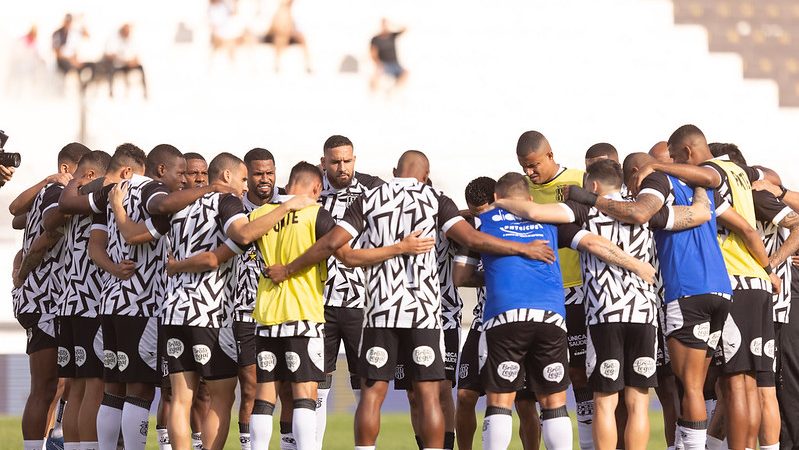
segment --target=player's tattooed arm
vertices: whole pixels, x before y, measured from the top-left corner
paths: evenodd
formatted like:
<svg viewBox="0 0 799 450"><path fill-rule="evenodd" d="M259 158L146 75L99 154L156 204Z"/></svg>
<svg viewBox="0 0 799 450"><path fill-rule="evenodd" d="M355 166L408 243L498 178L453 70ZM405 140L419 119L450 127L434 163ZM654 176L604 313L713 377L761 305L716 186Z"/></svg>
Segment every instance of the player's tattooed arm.
<svg viewBox="0 0 799 450"><path fill-rule="evenodd" d="M674 215L673 222L671 230L678 231L696 227L709 221L712 217L709 198L706 189L698 186L694 191L692 206L673 206L672 211Z"/></svg>
<svg viewBox="0 0 799 450"><path fill-rule="evenodd" d="M178 273L198 273L207 272L215 270L222 264L233 258L236 254L229 246L224 244L219 246L212 251L203 252L182 260L177 260L170 254L166 266L168 275L172 276Z"/></svg>
<svg viewBox="0 0 799 450"><path fill-rule="evenodd" d="M663 201L658 196L646 193L639 195L634 201L619 201L610 199L603 197L598 197L596 201L596 208L608 215L624 223L641 225L647 223L660 209L663 205Z"/></svg>
<svg viewBox="0 0 799 450"><path fill-rule="evenodd" d="M642 261L627 253L612 242L601 236L591 233L585 233L576 246L578 250L589 252L608 264L614 265L628 270L634 273L648 283L653 284L655 279L655 268L650 264Z"/></svg>
<svg viewBox="0 0 799 450"><path fill-rule="evenodd" d="M763 267L770 265L769 258L760 235L749 223L732 208L728 208L724 213L720 214L717 218L719 224L736 234L742 239L752 257ZM780 291L781 281L777 274L772 271L769 276L772 286L772 293L776 294Z"/></svg>
<svg viewBox="0 0 799 450"><path fill-rule="evenodd" d="M12 215L16 216L27 213L30 209L38 193L46 186L51 183L58 183L66 186L71 179L72 181L72 175L68 173L58 173L49 176L43 180L27 189L18 195L9 205L9 210Z"/></svg>
<svg viewBox="0 0 799 450"><path fill-rule="evenodd" d="M417 230L406 236L399 242L390 246L379 247L363 249L352 249L348 242L333 253L336 258L349 267L362 267L375 265L397 256L406 255L415 255L429 252L435 245L435 238L420 238L421 231Z"/></svg>
<svg viewBox="0 0 799 450"><path fill-rule="evenodd" d="M790 234L782 245L769 259L772 267L776 267L785 261L799 250L799 214L793 211L792 211L780 221L779 225L789 230Z"/></svg>
<svg viewBox="0 0 799 450"><path fill-rule="evenodd" d="M119 263L115 263L109 256L107 252L108 235L106 231L93 229L90 233L88 248L89 257L95 264L99 268L120 279L125 280L130 278L135 272L135 263L131 260L124 260Z"/></svg>
<svg viewBox="0 0 799 450"><path fill-rule="evenodd" d="M573 215L568 212L567 208L562 204L557 203L551 204L540 204L530 200L518 200L506 198L502 199L497 199L492 205L495 207L505 209L513 214L526 219L538 222L556 224L569 223L573 221Z"/></svg>
<svg viewBox="0 0 799 450"><path fill-rule="evenodd" d="M109 193L108 200L114 214L115 220L125 242L131 245L136 245L150 242L156 238L151 232L145 223L136 222L130 219L123 205L123 201L128 191L129 186L126 181L125 183L117 183Z"/></svg>
<svg viewBox="0 0 799 450"><path fill-rule="evenodd" d="M698 166L690 164L670 163L657 163L657 162L645 166L632 175L630 188L634 193L638 193L643 180L652 173L656 171L664 173L680 179L692 186L699 186L709 188L718 188L722 181L720 174L714 168L705 166Z"/></svg>
<svg viewBox="0 0 799 450"><path fill-rule="evenodd" d="M14 286L19 286L25 280L32 270L36 268L43 260L48 250L54 246L63 235L59 230L46 230L36 238L33 242L27 253L23 257L20 267L17 273L17 277L14 281Z"/></svg>

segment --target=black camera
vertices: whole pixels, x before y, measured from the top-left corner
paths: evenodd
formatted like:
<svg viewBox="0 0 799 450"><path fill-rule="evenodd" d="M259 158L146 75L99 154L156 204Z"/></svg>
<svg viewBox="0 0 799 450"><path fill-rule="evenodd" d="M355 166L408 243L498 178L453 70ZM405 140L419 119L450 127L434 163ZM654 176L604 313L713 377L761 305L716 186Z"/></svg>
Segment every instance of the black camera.
<svg viewBox="0 0 799 450"><path fill-rule="evenodd" d="M8 135L4 131L0 130L0 165L7 167L13 167L18 168L21 163L21 154L17 153L4 152L4 145L8 139Z"/></svg>

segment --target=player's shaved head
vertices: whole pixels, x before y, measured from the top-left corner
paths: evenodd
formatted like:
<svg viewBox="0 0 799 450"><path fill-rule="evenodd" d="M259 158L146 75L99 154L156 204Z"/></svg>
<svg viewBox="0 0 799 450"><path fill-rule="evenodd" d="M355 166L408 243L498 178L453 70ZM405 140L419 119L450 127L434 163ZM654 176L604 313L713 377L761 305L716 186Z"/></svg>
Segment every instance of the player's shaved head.
<svg viewBox="0 0 799 450"><path fill-rule="evenodd" d="M629 154L624 160L623 167L624 180L626 180L644 166L655 162L653 157L646 153L639 152Z"/></svg>
<svg viewBox="0 0 799 450"><path fill-rule="evenodd" d="M91 150L83 144L76 142L71 142L66 145L59 151L57 159L59 166L64 165L72 166L74 168L79 162L84 155L88 154Z"/></svg>
<svg viewBox="0 0 799 450"><path fill-rule="evenodd" d="M524 157L532 153L536 153L541 151L550 150L550 146L545 136L537 131L532 130L522 133L517 142L516 151L517 157Z"/></svg>
<svg viewBox="0 0 799 450"><path fill-rule="evenodd" d="M174 146L167 144L159 144L152 149L147 156L145 170L145 175L152 177L157 177L158 175L159 166L169 167L175 164L176 160L183 157L183 154Z"/></svg>
<svg viewBox="0 0 799 450"><path fill-rule="evenodd" d="M397 166L394 170L394 176L401 178L415 178L421 182L426 182L429 174L429 161L427 157L423 152L416 150L408 150L402 154L397 163Z"/></svg>
<svg viewBox="0 0 799 450"><path fill-rule="evenodd" d="M669 154L668 143L665 141L660 141L653 146L649 151L649 155L653 157L656 161L664 163L669 163L674 162Z"/></svg>
<svg viewBox="0 0 799 450"><path fill-rule="evenodd" d="M685 163L697 165L707 160L712 158L704 133L700 129L694 125L688 124L680 127L672 133L668 141L669 153L675 163Z"/></svg>
<svg viewBox="0 0 799 450"><path fill-rule="evenodd" d="M586 152L585 157L586 167L599 160L608 159L618 162L618 153L616 148L611 144L603 142L592 145Z"/></svg>
<svg viewBox="0 0 799 450"><path fill-rule="evenodd" d="M529 200L530 198L528 183L524 175L514 172L508 172L497 180L494 190L497 199L509 198Z"/></svg>
<svg viewBox="0 0 799 450"><path fill-rule="evenodd" d="M86 169L90 168L95 170L95 172L101 175L105 173L111 160L111 155L103 151L95 150L97 151L92 151L84 155L80 160L78 164L78 169Z"/></svg>
<svg viewBox="0 0 799 450"><path fill-rule="evenodd" d="M230 171L234 171L244 164L242 160L231 153L223 152L214 157L210 163L208 169L209 180L219 180L221 176L226 170Z"/></svg>
<svg viewBox="0 0 799 450"><path fill-rule="evenodd" d="M322 172L318 167L305 161L301 161L294 166L291 170L288 185L291 186L309 185L322 182Z"/></svg>
<svg viewBox="0 0 799 450"><path fill-rule="evenodd" d="M667 145L670 147L677 147L683 145L692 143L698 140L706 141L705 135L697 126L690 124L686 124L675 130L669 138Z"/></svg>

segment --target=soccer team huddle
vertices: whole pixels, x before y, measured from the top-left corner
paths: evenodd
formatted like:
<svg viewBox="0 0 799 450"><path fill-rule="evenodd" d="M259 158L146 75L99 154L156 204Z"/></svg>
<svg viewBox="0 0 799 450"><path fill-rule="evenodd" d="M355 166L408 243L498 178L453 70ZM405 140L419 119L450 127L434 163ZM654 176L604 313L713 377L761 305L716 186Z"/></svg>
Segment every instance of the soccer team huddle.
<svg viewBox="0 0 799 450"><path fill-rule="evenodd" d="M292 167L285 189L276 187L276 162L269 150L255 147L241 158L224 152L210 160L163 143L146 153L131 143L119 145L113 155L71 142L58 153L58 173L27 189L11 205L15 227L25 228L24 245L15 260L13 301L15 316L26 330L32 389L22 419L24 450L42 450L56 405L65 450L144 450L148 437L149 413L158 386L161 391L156 427L160 449L223 449L238 389L238 430L242 450L269 448L276 405L280 416L280 449L325 449L326 408L339 350L343 346L357 408L354 419L354 449L374 450L380 429L380 410L392 380L395 389L407 391L415 440L396 444L402 448L470 450L477 433L476 402L487 396L481 435L484 450L505 449L512 443L512 408L520 415L519 437L524 448L570 449L574 446L566 392L573 388L580 449L645 449L649 442L649 391L654 388L663 407L664 443L670 449L779 449L781 426L777 381L781 378L780 333L789 326L792 256L799 248L799 194L783 187L776 171L749 165L735 144L709 144L699 128L686 124L646 153L632 153L620 164L616 148L603 142L587 149L585 171L559 166L547 138L533 130L520 135L515 153L523 172L474 179L465 188L466 211L430 182L431 167L425 153L409 149L398 158L390 181L355 171L354 143L337 134L325 140L320 165L301 162ZM478 289L474 320L462 344L460 286Z"/></svg>

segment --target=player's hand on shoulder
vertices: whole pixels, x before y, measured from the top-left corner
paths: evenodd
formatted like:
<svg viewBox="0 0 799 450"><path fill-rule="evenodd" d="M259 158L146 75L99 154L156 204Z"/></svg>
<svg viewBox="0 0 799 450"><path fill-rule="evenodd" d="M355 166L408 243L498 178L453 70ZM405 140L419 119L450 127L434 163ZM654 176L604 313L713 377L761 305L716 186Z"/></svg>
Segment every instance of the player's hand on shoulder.
<svg viewBox="0 0 799 450"><path fill-rule="evenodd" d="M126 280L132 277L135 272L136 265L134 261L130 260L124 260L117 264L116 265L116 271L113 275L122 280Z"/></svg>
<svg viewBox="0 0 799 450"><path fill-rule="evenodd" d="M549 245L548 246L549 241L541 240L536 240L523 245L523 255L529 258L545 262L549 264L556 262L556 257L555 253Z"/></svg>
<svg viewBox="0 0 799 450"><path fill-rule="evenodd" d="M72 174L68 173L57 173L47 177L46 180L47 183L56 183L65 186L70 182L73 178Z"/></svg>
<svg viewBox="0 0 799 450"><path fill-rule="evenodd" d="M752 183L752 189L758 191L767 191L776 197L779 197L782 193L781 187L776 185L766 180L759 180Z"/></svg>
<svg viewBox="0 0 799 450"><path fill-rule="evenodd" d="M435 238L431 237L425 238L420 237L422 230L416 230L411 233L400 241L400 247L403 254L410 255L416 255L429 252L435 245Z"/></svg>
<svg viewBox="0 0 799 450"><path fill-rule="evenodd" d="M632 196L638 195L641 185L646 177L655 172L654 168L650 165L645 165L637 171L632 174L630 180L630 184L628 188Z"/></svg>
<svg viewBox="0 0 799 450"><path fill-rule="evenodd" d="M317 203L316 200L306 195L295 195L283 204L291 211L297 211Z"/></svg>
<svg viewBox="0 0 799 450"><path fill-rule="evenodd" d="M638 269L636 270L636 274L643 280L651 285L655 283L656 269L649 263L645 262L641 262Z"/></svg>
<svg viewBox="0 0 799 450"><path fill-rule="evenodd" d="M177 273L175 269L176 260L172 254L170 253L168 256L166 265L167 275L171 277L172 276L173 276Z"/></svg>
<svg viewBox="0 0 799 450"><path fill-rule="evenodd" d="M123 201L128 191L129 187L127 181L122 183L118 183L110 190L108 199L112 205L123 206Z"/></svg>
<svg viewBox="0 0 799 450"><path fill-rule="evenodd" d="M563 197L563 201L571 200L575 202L591 206L595 205L597 199L597 195L585 189L575 185L564 186L562 191Z"/></svg>
<svg viewBox="0 0 799 450"><path fill-rule="evenodd" d="M276 285L284 281L289 277L287 268L283 265L276 264L265 268L264 271L264 275L268 278L272 280Z"/></svg>
<svg viewBox="0 0 799 450"><path fill-rule="evenodd" d="M770 281L772 286L772 294L779 294L781 290L781 282L782 282L780 278L776 273L773 272L769 274Z"/></svg>

